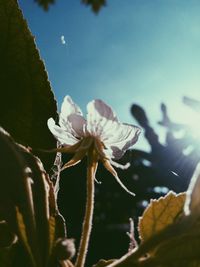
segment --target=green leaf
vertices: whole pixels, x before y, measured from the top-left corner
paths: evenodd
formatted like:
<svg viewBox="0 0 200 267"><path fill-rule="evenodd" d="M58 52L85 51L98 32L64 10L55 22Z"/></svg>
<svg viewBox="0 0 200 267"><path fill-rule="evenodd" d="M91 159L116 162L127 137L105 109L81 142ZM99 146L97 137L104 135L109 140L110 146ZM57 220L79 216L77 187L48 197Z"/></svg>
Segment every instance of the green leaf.
<svg viewBox="0 0 200 267"><path fill-rule="evenodd" d="M0 66L0 125L11 134L16 141L24 145L33 147L34 149L43 148L51 148L56 147L56 143L47 126L47 122L48 118L57 116L57 107L44 64L40 57L35 43L34 38L29 30L26 22L23 17L21 10L19 8L16 0L0 0L0 59L1 57ZM46 168L50 168L53 163L54 155L50 154L41 154L39 156L42 160Z"/></svg>

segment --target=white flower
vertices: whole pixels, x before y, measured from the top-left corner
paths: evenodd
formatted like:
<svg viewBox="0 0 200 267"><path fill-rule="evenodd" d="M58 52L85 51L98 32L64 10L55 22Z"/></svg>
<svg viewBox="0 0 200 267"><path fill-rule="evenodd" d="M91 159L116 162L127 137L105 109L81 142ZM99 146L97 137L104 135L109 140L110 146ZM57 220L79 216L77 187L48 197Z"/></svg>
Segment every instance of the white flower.
<svg viewBox="0 0 200 267"><path fill-rule="evenodd" d="M81 109L73 102L70 96L66 96L62 104L59 120L59 126L55 124L55 122L52 117L48 121L48 127L57 140L62 144L62 148L56 150L58 151L76 154L69 162L64 165L63 169L70 167L80 162L84 156L92 153L93 160L98 161L100 160L108 171L111 172L123 188L127 191L132 194L121 182L116 172L112 166L113 165L117 167L124 167L113 161L122 157L126 150L130 148L137 140L140 133L140 128L128 124L120 123L112 109L101 100L94 100L88 103L87 108L87 121L83 116Z"/></svg>

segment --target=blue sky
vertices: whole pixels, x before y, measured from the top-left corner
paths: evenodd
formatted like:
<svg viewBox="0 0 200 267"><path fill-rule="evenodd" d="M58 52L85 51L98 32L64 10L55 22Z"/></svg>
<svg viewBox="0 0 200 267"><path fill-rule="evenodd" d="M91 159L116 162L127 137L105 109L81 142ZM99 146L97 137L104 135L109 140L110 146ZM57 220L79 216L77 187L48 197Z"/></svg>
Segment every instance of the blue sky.
<svg viewBox="0 0 200 267"><path fill-rule="evenodd" d="M56 4L50 7L49 11L45 12L32 0L20 0L19 2L25 17L34 36L42 58L44 59L49 76L59 107L65 94L69 94L78 105L85 111L86 104L92 99L99 98L105 101L113 107L123 122L135 123L130 114L130 107L133 102L142 105L149 115L151 123L161 135L161 141L165 131L156 123L161 117L159 104L164 101L169 109L169 113L176 120L180 122L190 121L195 116L191 110L182 104L182 97L186 95L200 100L200 0L107 0L107 7L103 8L98 15L93 14L89 8L81 4L79 0L57 0ZM148 149L143 137L137 146ZM64 34L66 45L62 44L61 38Z"/></svg>

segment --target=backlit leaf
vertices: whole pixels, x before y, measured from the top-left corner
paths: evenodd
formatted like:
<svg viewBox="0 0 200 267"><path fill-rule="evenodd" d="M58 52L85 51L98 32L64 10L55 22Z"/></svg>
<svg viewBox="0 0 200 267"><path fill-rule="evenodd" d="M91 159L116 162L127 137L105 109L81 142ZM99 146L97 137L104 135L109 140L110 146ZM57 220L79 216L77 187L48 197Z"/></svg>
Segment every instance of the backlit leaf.
<svg viewBox="0 0 200 267"><path fill-rule="evenodd" d="M195 171L193 175L188 189L186 195L186 199L185 203L184 210L186 214L187 215L191 213L193 213L192 215L195 217L199 217L200 215L200 164L198 164Z"/></svg>
<svg viewBox="0 0 200 267"><path fill-rule="evenodd" d="M157 200L151 200L151 202L144 212L142 217L139 220L139 231L141 240L144 241L148 239L152 236L156 234L158 232L162 230L169 225L173 223L176 218L182 211L184 205L185 199L185 193L178 194L178 195L173 192L169 192L165 197L162 197Z"/></svg>

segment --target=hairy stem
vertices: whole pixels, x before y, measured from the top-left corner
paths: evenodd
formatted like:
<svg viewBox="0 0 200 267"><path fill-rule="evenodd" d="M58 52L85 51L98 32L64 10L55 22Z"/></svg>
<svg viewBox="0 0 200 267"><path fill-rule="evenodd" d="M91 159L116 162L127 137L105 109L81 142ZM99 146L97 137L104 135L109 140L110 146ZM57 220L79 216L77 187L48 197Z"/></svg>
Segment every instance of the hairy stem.
<svg viewBox="0 0 200 267"><path fill-rule="evenodd" d="M89 151L92 153L88 153L88 158L87 179L87 194L86 207L84 220L82 229L82 233L78 254L77 259L75 265L77 267L83 267L85 263L88 248L90 236L92 228L92 224L94 205L94 194L95 188L94 184L95 176L97 165L97 161L96 161L92 151Z"/></svg>

